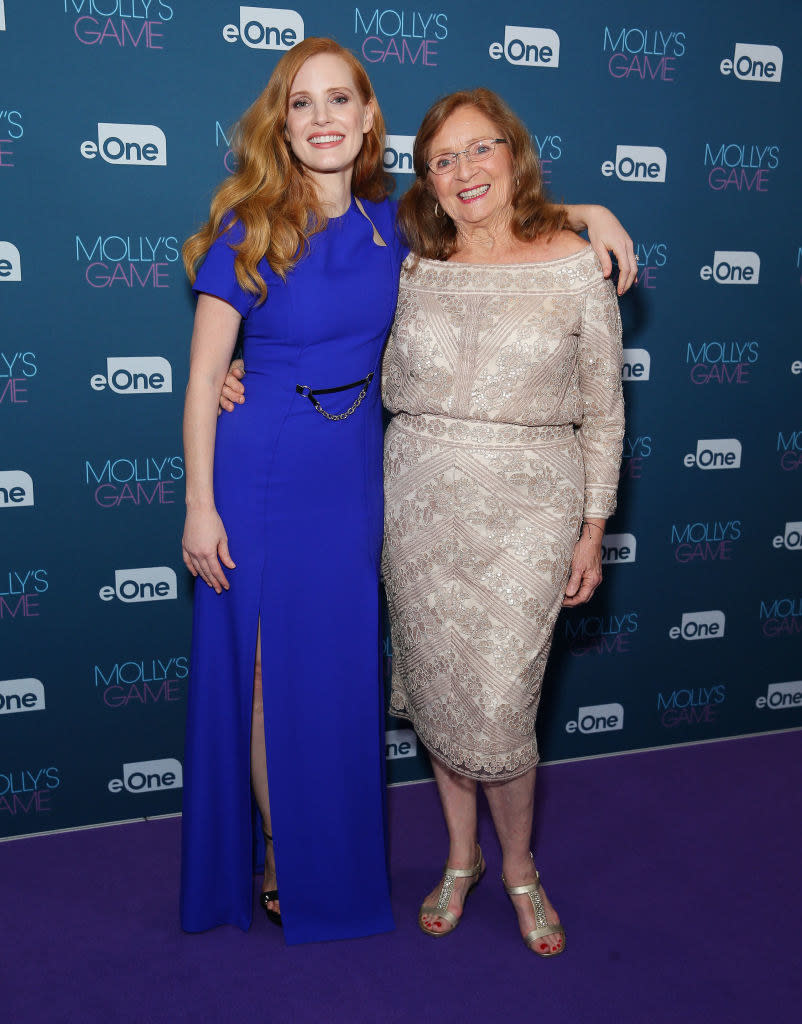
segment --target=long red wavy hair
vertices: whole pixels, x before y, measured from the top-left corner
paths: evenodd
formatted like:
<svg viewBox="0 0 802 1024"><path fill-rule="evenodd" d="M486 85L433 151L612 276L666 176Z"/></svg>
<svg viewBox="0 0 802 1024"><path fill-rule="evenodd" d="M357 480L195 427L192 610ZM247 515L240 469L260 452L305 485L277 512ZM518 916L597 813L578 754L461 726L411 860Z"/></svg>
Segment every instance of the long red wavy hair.
<svg viewBox="0 0 802 1024"><path fill-rule="evenodd" d="M327 219L312 183L284 137L290 90L299 69L311 57L321 54L335 54L347 63L363 103L373 102L374 114L372 129L366 134L353 169L352 193L376 203L387 196L394 183L383 167L385 126L369 77L357 58L333 39L310 36L281 56L265 89L237 122L232 143L237 162L237 171L219 185L212 200L208 222L185 242L182 252L186 273L194 284L197 268L224 226L239 221L244 229L244 238L237 246L234 267L239 286L263 300L267 297L267 285L258 270L258 262L265 256L272 270L283 279L301 257L311 235L325 229Z"/></svg>

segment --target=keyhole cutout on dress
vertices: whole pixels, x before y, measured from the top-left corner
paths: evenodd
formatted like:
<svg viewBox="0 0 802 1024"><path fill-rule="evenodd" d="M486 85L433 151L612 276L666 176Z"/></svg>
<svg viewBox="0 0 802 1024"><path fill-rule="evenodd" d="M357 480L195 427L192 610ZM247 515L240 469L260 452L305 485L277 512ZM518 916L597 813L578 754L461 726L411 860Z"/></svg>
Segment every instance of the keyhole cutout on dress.
<svg viewBox="0 0 802 1024"><path fill-rule="evenodd" d="M374 244L380 247L386 247L386 243L373 222L366 212L359 198L355 196L354 199L355 204L360 212L371 225L373 229L373 239Z"/></svg>

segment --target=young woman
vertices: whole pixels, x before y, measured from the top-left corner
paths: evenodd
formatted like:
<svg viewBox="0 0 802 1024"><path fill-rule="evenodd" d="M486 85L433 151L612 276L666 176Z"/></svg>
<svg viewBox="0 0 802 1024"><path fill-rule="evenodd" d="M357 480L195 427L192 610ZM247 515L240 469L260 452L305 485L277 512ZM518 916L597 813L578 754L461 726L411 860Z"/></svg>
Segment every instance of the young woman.
<svg viewBox="0 0 802 1024"><path fill-rule="evenodd" d="M198 298L184 420L187 484L184 561L200 580L196 592L185 770L182 922L190 932L227 922L247 928L252 920L253 835L267 836L262 903L291 943L365 935L393 928L386 871L378 575L382 530L382 430L377 369L394 310L403 250L397 238L382 165L384 126L369 80L359 62L332 40L309 38L281 57L267 87L241 120L237 173L217 190L208 224L187 242L185 256ZM241 326L249 375L249 402L240 415L216 421L218 396ZM250 776L260 820L252 817Z"/></svg>

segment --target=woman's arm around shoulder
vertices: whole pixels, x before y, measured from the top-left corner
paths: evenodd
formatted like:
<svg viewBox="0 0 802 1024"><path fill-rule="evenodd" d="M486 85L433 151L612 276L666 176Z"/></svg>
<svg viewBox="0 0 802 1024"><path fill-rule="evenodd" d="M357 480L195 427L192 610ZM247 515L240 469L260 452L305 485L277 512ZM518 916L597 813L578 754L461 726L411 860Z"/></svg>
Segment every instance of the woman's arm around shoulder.
<svg viewBox="0 0 802 1024"><path fill-rule="evenodd" d="M609 277L612 271L611 251L615 256L619 269L617 290L619 295L624 294L636 280L637 272L637 260L635 256L633 241L616 216L606 207L591 204L557 205L567 213L569 227L576 231L587 230L589 242L598 256L605 277Z"/></svg>

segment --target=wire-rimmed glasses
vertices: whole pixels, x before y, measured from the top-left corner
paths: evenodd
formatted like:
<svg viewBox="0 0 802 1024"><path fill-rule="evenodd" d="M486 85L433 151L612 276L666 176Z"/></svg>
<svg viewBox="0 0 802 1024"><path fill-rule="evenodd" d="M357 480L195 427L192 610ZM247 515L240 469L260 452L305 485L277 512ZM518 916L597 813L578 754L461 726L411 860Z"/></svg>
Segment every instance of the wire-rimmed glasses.
<svg viewBox="0 0 802 1024"><path fill-rule="evenodd" d="M455 169L460 155L464 155L468 162L481 162L491 157L495 151L495 145L500 144L506 144L508 140L501 138L494 139L484 139L475 142L461 151L436 154L426 164L427 169L434 174L443 174Z"/></svg>

